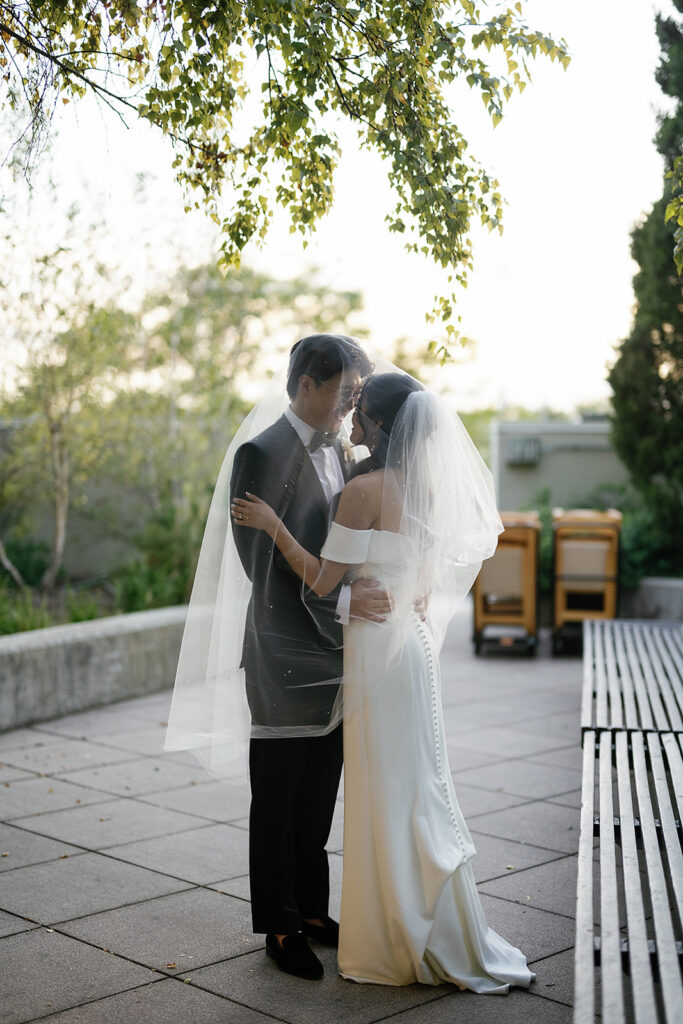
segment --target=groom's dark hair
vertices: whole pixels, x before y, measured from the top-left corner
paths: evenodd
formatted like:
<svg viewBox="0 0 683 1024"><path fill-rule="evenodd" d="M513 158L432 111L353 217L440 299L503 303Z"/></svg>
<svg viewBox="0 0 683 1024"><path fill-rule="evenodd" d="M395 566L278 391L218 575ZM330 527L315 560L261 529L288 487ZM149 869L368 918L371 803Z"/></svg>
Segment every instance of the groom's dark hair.
<svg viewBox="0 0 683 1024"><path fill-rule="evenodd" d="M357 341L349 336L330 334L318 334L304 337L292 347L290 355L287 390L290 399L294 399L297 394L300 376L305 374L317 381L324 382L351 368L357 368L361 378L365 378L373 370L373 365Z"/></svg>

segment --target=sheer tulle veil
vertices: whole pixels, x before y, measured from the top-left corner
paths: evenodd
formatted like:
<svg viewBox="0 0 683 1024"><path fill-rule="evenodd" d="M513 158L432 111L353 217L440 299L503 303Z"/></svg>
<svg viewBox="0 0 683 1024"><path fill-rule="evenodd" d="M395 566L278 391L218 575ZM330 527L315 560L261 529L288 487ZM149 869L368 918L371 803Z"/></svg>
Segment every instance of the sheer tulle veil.
<svg viewBox="0 0 683 1024"><path fill-rule="evenodd" d="M414 625L415 607L425 607L437 650L440 646L450 619L468 593L483 560L493 554L502 525L496 509L492 477L461 422L443 398L423 389L409 394L394 421L386 447L385 486L402 495L399 568L384 580L373 566L373 575L392 593L393 611L381 630L364 629L362 642L374 644L381 632L382 669L398 656ZM277 421L288 404L286 366L269 383L231 442L218 477L207 520L180 653L165 746L166 750L191 749L208 771L221 779L243 781L246 777L248 743L251 736L321 735L338 726L343 715L358 712L351 701L344 702L344 687L338 671L312 686L298 677L299 667L294 658L288 685L308 687L313 702L325 686L337 686L331 714L321 726L304 722L262 733L252 725L246 700L242 652L245 619L253 588L238 557L230 521L230 479L236 451ZM377 373L402 371L380 358L371 357ZM330 650L329 637L324 637L314 657L325 658ZM301 583L298 597L308 607L310 591ZM363 572L358 566L350 568L349 579ZM377 682L387 678L387 673L377 668ZM280 638L286 651L288 642L285 629ZM358 449L355 458L367 456L367 449ZM348 438L350 415L342 430Z"/></svg>

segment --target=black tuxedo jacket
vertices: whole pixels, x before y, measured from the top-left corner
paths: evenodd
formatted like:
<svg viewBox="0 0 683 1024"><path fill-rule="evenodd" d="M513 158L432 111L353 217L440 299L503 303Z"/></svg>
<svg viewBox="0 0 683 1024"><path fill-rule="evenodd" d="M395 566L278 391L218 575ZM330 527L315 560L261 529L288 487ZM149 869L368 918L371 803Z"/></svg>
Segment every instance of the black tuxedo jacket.
<svg viewBox="0 0 683 1024"><path fill-rule="evenodd" d="M278 727L324 726L328 723L342 673L342 628L335 618L339 589L320 599L300 581L265 532L232 524L233 534L243 567L253 587L246 619L242 661L246 678L247 695L253 724ZM332 513L307 450L285 416L239 448L235 456L229 497L245 497L246 490L270 503L293 536L313 555L318 556L330 529ZM340 444L335 445L346 480L347 474ZM312 686L332 680L338 682Z"/></svg>

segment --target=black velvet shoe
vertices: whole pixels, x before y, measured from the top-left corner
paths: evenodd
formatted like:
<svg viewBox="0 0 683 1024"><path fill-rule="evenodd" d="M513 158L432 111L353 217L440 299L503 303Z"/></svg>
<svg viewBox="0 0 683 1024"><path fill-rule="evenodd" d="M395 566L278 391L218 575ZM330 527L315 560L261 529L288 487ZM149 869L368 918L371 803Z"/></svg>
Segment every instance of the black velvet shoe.
<svg viewBox="0 0 683 1024"><path fill-rule="evenodd" d="M306 937L321 944L335 948L338 948L339 942L339 924L328 916L324 919L325 923L321 926L302 920L301 925L303 933Z"/></svg>
<svg viewBox="0 0 683 1024"><path fill-rule="evenodd" d="M301 932L284 936L281 946L274 934L266 934L266 954L275 961L280 970L298 977L309 980L315 980L323 977L323 965L309 946L306 937Z"/></svg>

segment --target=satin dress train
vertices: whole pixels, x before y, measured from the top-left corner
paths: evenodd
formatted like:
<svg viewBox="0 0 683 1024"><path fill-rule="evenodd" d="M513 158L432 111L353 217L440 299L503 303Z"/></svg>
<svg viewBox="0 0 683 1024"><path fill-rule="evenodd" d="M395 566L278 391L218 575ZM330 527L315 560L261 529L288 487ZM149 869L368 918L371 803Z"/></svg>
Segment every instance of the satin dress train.
<svg viewBox="0 0 683 1024"><path fill-rule="evenodd" d="M448 765L441 702L439 664L428 625L414 612L406 614L398 645L393 626L352 619L344 634L344 784L345 788L343 885L340 925L339 970L343 977L360 982L400 986L418 982L433 985L449 982L478 993L505 994L510 985L528 987L534 977L523 954L488 926L475 885L470 859L477 853L459 807ZM334 524L321 555L357 566L353 576L374 576L390 589L405 564L404 537L384 531L356 531Z"/></svg>

